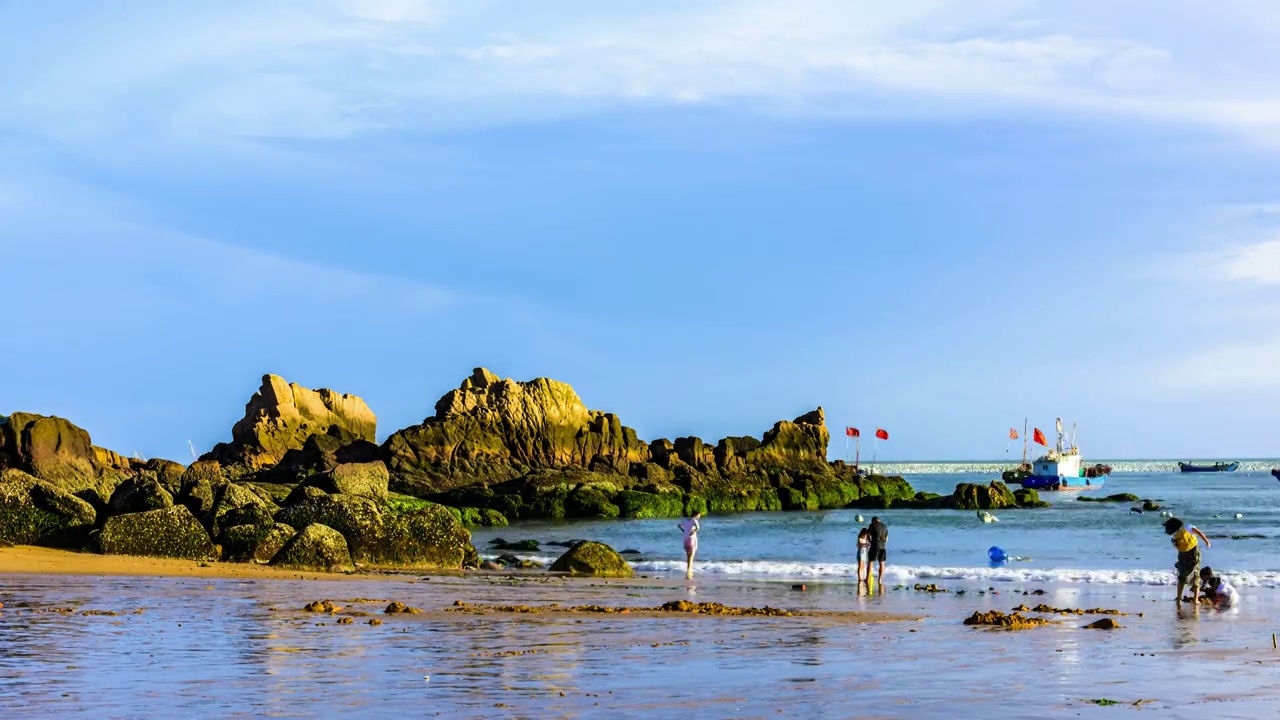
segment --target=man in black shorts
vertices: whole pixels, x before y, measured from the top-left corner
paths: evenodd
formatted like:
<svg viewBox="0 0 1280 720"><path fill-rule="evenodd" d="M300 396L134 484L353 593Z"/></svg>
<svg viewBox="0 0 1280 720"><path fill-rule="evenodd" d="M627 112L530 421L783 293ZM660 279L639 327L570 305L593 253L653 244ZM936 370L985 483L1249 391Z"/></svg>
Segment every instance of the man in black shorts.
<svg viewBox="0 0 1280 720"><path fill-rule="evenodd" d="M869 548L868 567L868 576L870 576L870 563L878 563L878 570L875 584L883 590L882 579L886 557L886 549L888 532L885 524L877 517L873 517L869 526L871 543Z"/></svg>

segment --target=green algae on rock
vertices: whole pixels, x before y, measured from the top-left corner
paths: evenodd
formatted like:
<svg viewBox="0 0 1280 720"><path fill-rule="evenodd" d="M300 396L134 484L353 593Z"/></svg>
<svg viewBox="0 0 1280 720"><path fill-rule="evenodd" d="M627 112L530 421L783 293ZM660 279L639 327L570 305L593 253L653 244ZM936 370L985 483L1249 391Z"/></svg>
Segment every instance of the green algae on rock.
<svg viewBox="0 0 1280 720"><path fill-rule="evenodd" d="M584 541L573 546L554 562L550 570L554 572L564 572L599 577L634 578L634 570L617 552L607 545L598 542Z"/></svg>
<svg viewBox="0 0 1280 720"><path fill-rule="evenodd" d="M107 504L108 513L114 515L146 511L171 507L175 504L172 495L158 480L150 477L138 477L126 480L116 487Z"/></svg>
<svg viewBox="0 0 1280 720"><path fill-rule="evenodd" d="M354 567L346 540L337 530L320 524L309 524L292 537L270 562L272 566L290 569L325 572L337 572L352 571Z"/></svg>
<svg viewBox="0 0 1280 720"><path fill-rule="evenodd" d="M38 479L18 470L0 470L0 539L13 544L76 548L83 546L96 521L97 513L89 503L54 485Z"/></svg>
<svg viewBox="0 0 1280 720"><path fill-rule="evenodd" d="M281 523L263 525L247 524L230 527L223 534L222 540L224 560L234 562L254 562L260 564L268 564L296 533L294 527Z"/></svg>
<svg viewBox="0 0 1280 720"><path fill-rule="evenodd" d="M351 463L339 464L331 470L311 477L303 482L304 486L315 487L327 493L348 495L362 497L379 502L385 502L388 497L389 474L385 464L381 460L363 463Z"/></svg>
<svg viewBox="0 0 1280 720"><path fill-rule="evenodd" d="M319 523L335 529L345 537L349 545L351 556L356 562L373 565L452 569L478 564L478 556L470 540L470 534L446 507L431 505L403 513L384 512L378 504L363 498L340 495L330 495L312 499L281 509L275 517L278 521L300 529L312 523Z"/></svg>
<svg viewBox="0 0 1280 720"><path fill-rule="evenodd" d="M168 508L114 516L106 521L96 539L98 549L104 554L131 555L207 560L215 555L215 549L210 536L185 506L175 506Z"/></svg>

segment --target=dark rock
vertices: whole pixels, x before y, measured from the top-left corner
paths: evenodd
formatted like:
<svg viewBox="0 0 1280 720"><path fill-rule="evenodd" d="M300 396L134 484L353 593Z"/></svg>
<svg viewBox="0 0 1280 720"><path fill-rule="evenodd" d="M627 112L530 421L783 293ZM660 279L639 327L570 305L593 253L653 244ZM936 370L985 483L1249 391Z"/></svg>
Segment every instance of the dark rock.
<svg viewBox="0 0 1280 720"><path fill-rule="evenodd" d="M1160 505L1148 499L1144 499L1141 508L1144 512L1148 512L1157 511L1161 509Z"/></svg>
<svg viewBox="0 0 1280 720"><path fill-rule="evenodd" d="M1048 502L1041 500L1036 490L1031 488L1023 488L1012 492L1019 508L1042 508L1050 506Z"/></svg>
<svg viewBox="0 0 1280 720"><path fill-rule="evenodd" d="M223 534L224 559L233 562L253 562L266 565L297 533L292 527L284 524L248 524L229 527Z"/></svg>
<svg viewBox="0 0 1280 720"><path fill-rule="evenodd" d="M1130 493L1121 493L1103 497L1080 496L1076 499L1081 502L1106 502L1129 503L1135 503L1140 502L1140 498Z"/></svg>
<svg viewBox="0 0 1280 720"><path fill-rule="evenodd" d="M117 487L111 497L107 509L109 514L114 515L141 512L172 507L174 503L172 496L158 480L144 477L126 479Z"/></svg>
<svg viewBox="0 0 1280 720"><path fill-rule="evenodd" d="M1103 618L1082 627L1086 629L1119 629L1123 627L1114 618Z"/></svg>
<svg viewBox="0 0 1280 720"><path fill-rule="evenodd" d="M210 536L184 505L167 508L115 516L107 520L97 538L98 547L103 554L111 554L182 558L203 560L213 558L216 552Z"/></svg>
<svg viewBox="0 0 1280 720"><path fill-rule="evenodd" d="M532 539L528 539L512 542L508 542L499 538L490 543L495 549L534 552L538 551L540 548L538 541Z"/></svg>
<svg viewBox="0 0 1280 720"><path fill-rule="evenodd" d="M96 512L92 506L63 489L17 470L0 470L0 539L19 545L40 545L54 547L79 548L83 545L96 522Z"/></svg>
<svg viewBox="0 0 1280 720"><path fill-rule="evenodd" d="M478 556L470 541L470 535L455 516L442 506L434 505L403 514L384 513L375 502L359 497L340 495L330 495L312 499L281 509L276 516L277 521L299 528L314 523L323 524L340 532L346 539L353 559L357 562L373 565L455 569L479 564Z"/></svg>
<svg viewBox="0 0 1280 720"><path fill-rule="evenodd" d="M561 556L551 567L552 572L564 572L602 577L634 577L634 571L619 554L607 545L601 543L588 541L576 545Z"/></svg>
<svg viewBox="0 0 1280 720"><path fill-rule="evenodd" d="M964 510L986 510L1012 508L1018 506L1017 499L1004 483L999 481L994 481L987 485L964 483L957 485L952 497L952 505L955 509Z"/></svg>
<svg viewBox="0 0 1280 720"><path fill-rule="evenodd" d="M300 485L292 490L281 505L284 506L290 506L298 504L314 498L324 497L329 494L318 487L307 485Z"/></svg>
<svg viewBox="0 0 1280 720"><path fill-rule="evenodd" d="M357 463L339 464L326 473L308 478L302 485L318 488L330 494L343 494L364 497L381 503L387 501L389 476L385 463L379 461L365 463Z"/></svg>
<svg viewBox="0 0 1280 720"><path fill-rule="evenodd" d="M216 488L216 498L211 509L205 516L205 524L213 537L220 537L223 529L242 524L270 524L274 521L275 507L248 486L240 483L226 483Z"/></svg>
<svg viewBox="0 0 1280 720"><path fill-rule="evenodd" d="M347 543L342 534L336 530L320 524L310 524L299 530L271 560L273 566L297 570L328 572L339 572L350 571L354 569Z"/></svg>
<svg viewBox="0 0 1280 720"><path fill-rule="evenodd" d="M71 493L92 490L99 498L109 498L116 485L123 479L123 474L100 459L98 449L93 446L88 432L60 417L48 417L26 413L12 413L0 427L0 471L7 468L19 470ZM103 449L102 456L128 466L129 462Z"/></svg>

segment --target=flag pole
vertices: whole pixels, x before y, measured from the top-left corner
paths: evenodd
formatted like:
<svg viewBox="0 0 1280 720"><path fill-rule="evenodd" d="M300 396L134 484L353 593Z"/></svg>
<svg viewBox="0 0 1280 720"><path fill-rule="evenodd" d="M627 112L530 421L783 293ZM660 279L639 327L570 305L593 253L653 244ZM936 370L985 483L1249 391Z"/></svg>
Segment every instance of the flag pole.
<svg viewBox="0 0 1280 720"><path fill-rule="evenodd" d="M860 435L855 438L855 471L858 471L860 458Z"/></svg>
<svg viewBox="0 0 1280 720"><path fill-rule="evenodd" d="M876 435L873 441L873 461L872 466L871 473L873 476L875 472L876 456L876 450L878 445L879 433L878 429Z"/></svg>

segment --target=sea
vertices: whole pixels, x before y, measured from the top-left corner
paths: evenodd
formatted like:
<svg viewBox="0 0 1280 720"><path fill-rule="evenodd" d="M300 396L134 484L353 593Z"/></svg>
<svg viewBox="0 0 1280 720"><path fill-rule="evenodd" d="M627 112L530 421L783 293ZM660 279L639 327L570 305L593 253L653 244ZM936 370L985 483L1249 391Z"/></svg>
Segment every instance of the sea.
<svg viewBox="0 0 1280 720"><path fill-rule="evenodd" d="M422 573L340 579L135 577L17 574L0 577L0 718L268 717L635 718L694 716L701 718L1116 718L1255 718L1280 716L1280 510L1280 485L1261 463L1229 474L1182 475L1160 467L1115 473L1097 495L1127 492L1160 504L1161 511L1133 513L1133 503L1080 503L1077 495L1045 493L1048 509L995 511L999 522L983 523L972 511L876 510L890 530L885 582L870 590L853 581L855 537L873 512L854 510L716 515L703 518L694 579L685 579L680 534L675 519L524 523L474 531L474 542L489 557L494 539L539 541L541 550L523 555L549 563L574 539L600 540L628 553L639 576L632 580L567 579L536 571L457 575ZM1203 559L1239 588L1240 605L1223 611L1174 603L1173 548L1160 525L1169 511L1211 537ZM652 608L673 600L787 609L804 615L769 617L523 612L476 615L449 611L466 603ZM1119 629L1085 629L1099 615L1041 614L1053 624L1019 631L964 625L972 613L1044 604L1064 609L1113 609ZM957 482L990 482L992 469L936 467L907 476L918 490L949 493ZM328 598L345 608L340 616L303 612L305 603ZM384 614L391 599L423 609L421 614ZM1013 560L991 564L989 548L1001 547Z"/></svg>
<svg viewBox="0 0 1280 720"><path fill-rule="evenodd" d="M855 574L857 533L876 514L890 528L886 582L905 584L942 580L1047 582L1105 585L1169 585L1176 554L1162 528L1167 513L1201 529L1211 540L1210 548L1202 548L1203 562L1244 588L1280 588L1280 484L1268 471L1280 461L1254 461L1233 473L1185 473L1139 469L1127 472L1122 462L1102 488L1081 493L1042 492L1049 509L993 511L998 522L984 523L975 512L909 509L876 511L840 509L811 512L751 513L706 516L701 520L695 574L762 578L843 580ZM563 548L554 544L592 538L620 550L632 550L636 571L662 576L686 570L677 520L611 520L567 523L529 522L507 527L474 530L473 539L483 556L492 557L507 551L490 550L493 540L539 540L547 552L517 554L542 562L552 562ZM902 472L916 490L949 495L958 483L986 483L998 478L998 466L988 470L961 463L945 465L915 464L883 467L877 470ZM1105 503L1080 500L1124 493L1155 502L1161 509L1142 513L1140 503ZM1001 548L1011 561L990 563L991 547ZM1127 467L1170 464L1139 460Z"/></svg>

